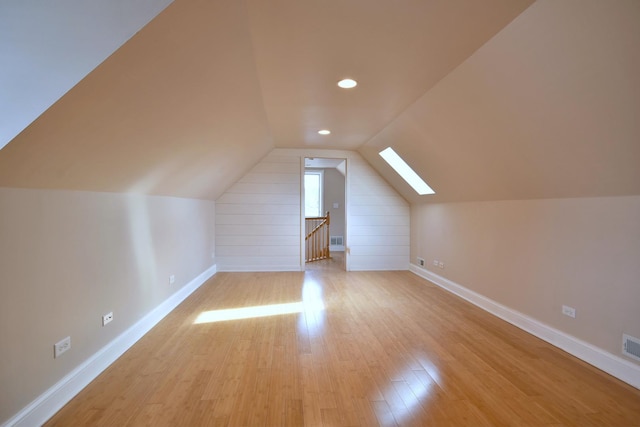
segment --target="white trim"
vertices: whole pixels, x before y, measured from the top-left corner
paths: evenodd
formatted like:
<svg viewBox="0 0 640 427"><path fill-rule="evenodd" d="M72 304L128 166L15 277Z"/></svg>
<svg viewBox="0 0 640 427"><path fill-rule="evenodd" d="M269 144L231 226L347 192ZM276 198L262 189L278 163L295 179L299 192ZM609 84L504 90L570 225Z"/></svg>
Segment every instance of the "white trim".
<svg viewBox="0 0 640 427"><path fill-rule="evenodd" d="M356 263L352 262L351 271L405 271L410 270L410 265L409 267L403 263L391 266L387 265L378 266L378 265L375 266L365 265L358 263L358 259L356 257Z"/></svg>
<svg viewBox="0 0 640 427"><path fill-rule="evenodd" d="M223 272L276 272L299 271L304 271L304 268L299 265L245 265L241 266L234 266L220 267L218 271Z"/></svg>
<svg viewBox="0 0 640 427"><path fill-rule="evenodd" d="M345 249L344 245L330 245L329 248L330 252L336 251L337 252L344 252L345 250Z"/></svg>
<svg viewBox="0 0 640 427"><path fill-rule="evenodd" d="M184 300L217 272L216 265L213 265L180 289L136 323L84 362L46 391L15 415L4 423L2 427L42 425L109 366Z"/></svg>
<svg viewBox="0 0 640 427"><path fill-rule="evenodd" d="M529 333L561 349L640 390L640 366L618 356L556 329L535 319L503 305L419 266L412 263L409 270L419 276L462 298L496 316Z"/></svg>

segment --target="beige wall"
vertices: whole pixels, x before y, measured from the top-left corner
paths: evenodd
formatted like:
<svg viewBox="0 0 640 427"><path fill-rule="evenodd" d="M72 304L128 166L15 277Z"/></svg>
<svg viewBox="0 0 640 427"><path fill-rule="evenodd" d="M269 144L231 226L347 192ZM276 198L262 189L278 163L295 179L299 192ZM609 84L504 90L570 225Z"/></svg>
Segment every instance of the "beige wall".
<svg viewBox="0 0 640 427"><path fill-rule="evenodd" d="M0 188L0 362L0 423L8 419L186 284L213 264L215 202L165 197L86 192ZM53 359L53 344L67 336L71 336L72 349L57 359ZM105 327L101 327L101 315L114 312L114 321ZM176 275L176 284L169 285L170 274Z"/></svg>
<svg viewBox="0 0 640 427"><path fill-rule="evenodd" d="M426 268L456 283L562 331L621 357L622 333L640 337L640 214L640 196L627 197L559 199L414 205L412 209L411 246L412 264L418 256L426 259ZM577 317L573 319L560 314L563 303L577 309ZM434 259L445 262L445 269L431 266Z"/></svg>
<svg viewBox="0 0 640 427"><path fill-rule="evenodd" d="M326 168L324 171L324 210L329 211L331 215L330 232L330 236L344 236L345 230L345 176L340 173L336 168ZM333 203L338 203L338 208L333 208Z"/></svg>

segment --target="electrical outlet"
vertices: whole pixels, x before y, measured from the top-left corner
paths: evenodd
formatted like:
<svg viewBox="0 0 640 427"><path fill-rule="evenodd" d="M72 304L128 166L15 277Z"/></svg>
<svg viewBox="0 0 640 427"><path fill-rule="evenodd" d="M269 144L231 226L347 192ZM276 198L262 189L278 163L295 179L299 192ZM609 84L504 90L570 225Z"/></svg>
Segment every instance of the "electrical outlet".
<svg viewBox="0 0 640 427"><path fill-rule="evenodd" d="M111 312L102 316L102 325L104 326L111 322L113 319L113 312Z"/></svg>
<svg viewBox="0 0 640 427"><path fill-rule="evenodd" d="M572 318L576 318L576 309L572 307L564 305L562 307L562 313L567 316Z"/></svg>
<svg viewBox="0 0 640 427"><path fill-rule="evenodd" d="M422 258L418 257L417 259L419 267L420 266L424 266L425 264L425 260Z"/></svg>
<svg viewBox="0 0 640 427"><path fill-rule="evenodd" d="M444 262L440 261L438 265L440 267L438 268L444 269L445 265Z"/></svg>
<svg viewBox="0 0 640 427"><path fill-rule="evenodd" d="M434 259L432 263L434 265L432 266L438 267L439 265L439 261L435 259Z"/></svg>
<svg viewBox="0 0 640 427"><path fill-rule="evenodd" d="M175 275L170 275L169 279L169 283L170 285L175 283Z"/></svg>
<svg viewBox="0 0 640 427"><path fill-rule="evenodd" d="M70 336L68 336L54 345L54 358L56 358L60 357L60 356L71 348L71 343Z"/></svg>

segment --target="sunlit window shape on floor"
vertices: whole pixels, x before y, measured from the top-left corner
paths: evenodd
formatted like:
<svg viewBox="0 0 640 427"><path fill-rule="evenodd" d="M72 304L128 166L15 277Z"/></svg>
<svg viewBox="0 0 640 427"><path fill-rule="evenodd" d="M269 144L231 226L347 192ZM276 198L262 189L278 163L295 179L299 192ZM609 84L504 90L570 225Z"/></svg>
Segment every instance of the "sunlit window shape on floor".
<svg viewBox="0 0 640 427"><path fill-rule="evenodd" d="M419 195L435 194L435 192L411 167L390 147L378 153Z"/></svg>
<svg viewBox="0 0 640 427"><path fill-rule="evenodd" d="M205 311L199 314L193 324L198 324L219 322L282 315L307 312L315 312L324 310L324 304L318 300L310 302L297 302L246 307Z"/></svg>

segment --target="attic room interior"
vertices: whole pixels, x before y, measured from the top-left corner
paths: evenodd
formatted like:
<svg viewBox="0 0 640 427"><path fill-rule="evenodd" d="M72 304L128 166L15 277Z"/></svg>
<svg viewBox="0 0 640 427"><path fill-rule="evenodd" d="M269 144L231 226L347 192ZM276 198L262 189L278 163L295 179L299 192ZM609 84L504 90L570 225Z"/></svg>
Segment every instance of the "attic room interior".
<svg viewBox="0 0 640 427"><path fill-rule="evenodd" d="M579 426L640 426L640 5L637 0L302 0L111 0L107 2L1 0L0 11L0 426L278 426L282 425ZM319 213L331 213L332 258L305 263L305 169L315 169L326 192L318 196ZM380 155L390 147L435 193L419 195ZM355 88L337 86L345 78L354 79Z"/></svg>

